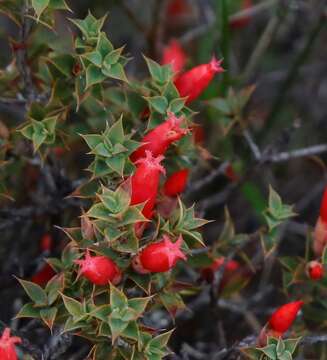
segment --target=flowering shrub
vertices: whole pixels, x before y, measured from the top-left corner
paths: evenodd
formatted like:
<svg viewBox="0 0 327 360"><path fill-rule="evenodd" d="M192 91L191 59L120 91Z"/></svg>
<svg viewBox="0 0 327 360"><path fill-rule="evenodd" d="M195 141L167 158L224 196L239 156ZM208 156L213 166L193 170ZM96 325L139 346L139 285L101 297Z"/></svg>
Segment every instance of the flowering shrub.
<svg viewBox="0 0 327 360"><path fill-rule="evenodd" d="M123 47L116 50L102 29L105 18L97 19L90 13L83 19L70 20L81 32L75 37L73 51L61 55L49 48L37 65L42 81L40 85L43 92L50 86L61 83L56 96L47 98L45 103L34 101L29 105L28 120L19 130L20 134L32 142L34 150L46 159L48 150L60 144L57 133L67 120L68 111L81 111L89 106L96 108L112 101L113 93L119 102L111 110L103 132L81 134L94 158L88 169L91 173L90 180L97 190L86 196L94 202L83 216L80 227L62 229L70 240L63 250L61 259L48 257L47 262L55 272L46 284L44 280L44 270L33 276L31 281L19 280L32 301L19 310L18 318L28 317L39 318L51 329L56 324L62 324L64 332L71 332L88 338L94 345L91 351L94 358L103 358L101 354L115 353L126 358L161 358L170 352L166 346L172 331L157 333L149 329L141 322L144 314L160 304L170 311L176 307L180 308L183 303L179 293L169 293L169 289L175 284L174 276L170 271L180 259L185 260L193 247L203 246L202 235L196 230L207 222L195 217L192 207L188 210L182 201L168 219L163 220L155 209L159 191L160 178L166 175L166 168L183 157L166 153L183 141L184 152L189 151L195 155L196 151L189 128L192 123L192 111L184 106L187 98L181 96L174 84L174 74L169 64L161 66L149 58L145 58L151 78L142 83L126 77L124 68L128 60L123 54ZM202 90L208 85L220 63L212 65L200 65L210 74L195 78ZM132 131L144 105L149 109L147 126L139 126L136 135ZM43 18L51 11L51 6L39 7L34 4L35 16ZM179 84L190 81L199 70L195 68L190 74L185 73ZM121 113L124 102L128 108Z"/></svg>
<svg viewBox="0 0 327 360"><path fill-rule="evenodd" d="M233 307L255 327L255 336L226 350L224 345L220 351L254 359L291 360L319 314L319 308L325 307L324 268L327 261L326 190L312 238L308 236L308 244L305 256L276 256L285 228L297 214L291 205L286 204L272 187L267 188L268 200L262 199L238 158L217 159L208 143L205 126L197 120L208 110L212 119L219 119L219 143L233 132L244 137L260 166L268 162L277 162L278 156L268 150L261 153L248 132L243 115L254 90L252 86L236 91L230 86L220 88L228 79L229 63L216 54L199 63L187 58L183 43L174 39L161 49L161 58L144 56L144 70L136 76L127 70L133 61L123 47L116 47L105 29L107 16L96 17L89 11L85 17L64 18L69 24L69 37L62 39L56 17L60 11L71 11L64 0L33 0L29 2L6 0L0 3L1 11L16 23L21 33L20 43L11 39L12 61L0 74L1 95L7 102L24 106L23 115L18 123L7 127L0 121L1 191L5 211L12 198L24 202L19 192L32 194L30 199L41 198L38 203L42 209L13 214L13 223L30 216L42 224L43 232L34 238L39 254L38 264L26 272L20 269L14 275L26 294L14 321L19 324L43 323L55 337L75 336L87 340L87 359L102 360L109 359L159 360L174 354L169 342L174 332L174 320L178 331L178 316L202 301L210 304L211 320L217 329L223 326L219 306L233 308L228 301L239 303ZM229 211L225 207L225 219L219 235L208 241L202 228L209 228L210 221L203 219L206 207L216 197L192 205L195 189L200 189L222 174L230 189L240 188L245 198L249 194L258 219L246 234L237 234ZM251 292L260 273L265 280L268 265L276 262L282 274L283 290L287 296L260 314L260 322L249 313L241 291ZM49 349L42 355L26 343L26 330L11 338L9 327L4 327L0 341L0 360L23 358L26 351L32 358L52 358ZM186 1L169 1L163 11L173 17L192 16L192 5ZM235 30L246 27L253 18L247 15L222 21ZM221 162L218 169L202 178L196 174L199 168L211 169L217 161ZM252 8L252 0L241 3L241 10ZM219 88L219 96L210 96L210 86ZM159 321L164 311L166 322ZM81 173L79 181L70 180ZM87 175L81 171L87 163ZM14 188L18 178L22 185ZM51 205L55 197L58 205Z"/></svg>

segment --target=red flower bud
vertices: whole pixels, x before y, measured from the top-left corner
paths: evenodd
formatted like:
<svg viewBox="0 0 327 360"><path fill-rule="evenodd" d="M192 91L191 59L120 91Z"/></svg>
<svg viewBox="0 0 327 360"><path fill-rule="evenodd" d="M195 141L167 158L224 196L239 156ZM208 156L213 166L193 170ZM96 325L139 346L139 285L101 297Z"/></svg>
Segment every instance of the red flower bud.
<svg viewBox="0 0 327 360"><path fill-rule="evenodd" d="M310 261L307 265L307 272L310 279L315 280L320 280L324 275L324 268L322 264L320 262L316 261Z"/></svg>
<svg viewBox="0 0 327 360"><path fill-rule="evenodd" d="M158 189L160 177L160 173L165 173L165 169L159 164L163 160L163 156L153 157L151 151L145 150L146 157L138 160L134 163L137 165L135 173L131 177L131 184L132 190L131 201L131 205L134 205L146 202L142 212L145 217L149 219L152 217L152 211L156 200Z"/></svg>
<svg viewBox="0 0 327 360"><path fill-rule="evenodd" d="M166 181L164 185L164 194L168 196L176 196L183 192L184 191L187 184L188 177L189 173L189 169L183 169L181 170L176 172L171 175Z"/></svg>
<svg viewBox="0 0 327 360"><path fill-rule="evenodd" d="M162 58L161 63L162 65L171 64L172 69L175 74L180 72L184 67L185 66L187 57L183 49L180 44L177 40L173 39L173 41L172 39L166 48L164 49Z"/></svg>
<svg viewBox="0 0 327 360"><path fill-rule="evenodd" d="M224 257L220 257L216 259L215 259L212 264L208 267L202 269L201 273L201 277L208 282L212 282L213 280L215 271L219 270L219 269L224 263L225 259ZM223 285L225 285L233 274L241 268L240 263L235 260L230 260L226 263L224 272L223 279L221 283Z"/></svg>
<svg viewBox="0 0 327 360"><path fill-rule="evenodd" d="M151 273L157 273L164 272L168 271L174 267L178 260L185 260L188 258L186 256L180 249L183 239L181 235L174 244L167 235L164 235L162 240L156 243L151 244L145 247L138 255L134 257L132 264L134 269L138 272L142 274Z"/></svg>
<svg viewBox="0 0 327 360"><path fill-rule="evenodd" d="M297 314L302 307L304 303L303 301L293 301L295 302L288 303L278 308L272 315L269 320L269 324L272 330L276 331L283 334L284 333L288 330L294 321L297 315Z"/></svg>
<svg viewBox="0 0 327 360"><path fill-rule="evenodd" d="M41 269L34 274L31 279L31 281L43 287L43 286L47 284L48 282L56 273L51 266L47 263L45 263L41 268Z"/></svg>
<svg viewBox="0 0 327 360"><path fill-rule="evenodd" d="M313 243L313 247L314 253L318 256L322 255L324 248L327 244L327 188L326 186L323 196L321 204L319 217L318 219L315 227L313 239L314 239Z"/></svg>
<svg viewBox="0 0 327 360"><path fill-rule="evenodd" d="M200 96L202 93L208 86L212 80L215 74L223 72L223 68L220 66L223 60L216 60L214 56L211 61L207 64L203 64L199 65L184 73L177 77L175 81L175 85L181 97L187 97L186 104L190 103Z"/></svg>
<svg viewBox="0 0 327 360"><path fill-rule="evenodd" d="M5 328L0 339L0 359L3 360L17 360L18 358L16 354L15 348L15 344L21 343L23 341L18 337L11 337L10 334L10 328Z"/></svg>
<svg viewBox="0 0 327 360"><path fill-rule="evenodd" d="M83 260L75 260L75 263L80 266L79 275L81 275L88 279L91 283L98 285L107 285L110 283L117 284L121 281L122 275L120 270L114 262L109 258L105 256L91 256L88 249Z"/></svg>
<svg viewBox="0 0 327 360"><path fill-rule="evenodd" d="M252 18L248 15L243 15L236 17L232 17L232 18L229 22L230 27L233 29L240 29L245 27L250 23L251 19ZM252 5L252 0L243 0L241 9L244 10L251 8L253 4Z"/></svg>
<svg viewBox="0 0 327 360"><path fill-rule="evenodd" d="M51 251L53 244L53 240L51 235L46 233L46 234L43 235L40 241L40 249L42 252Z"/></svg>
<svg viewBox="0 0 327 360"><path fill-rule="evenodd" d="M152 155L156 157L159 155L163 155L171 143L172 143L178 140L183 136L188 133L188 129L182 128L181 127L182 118L177 118L173 113L169 113L168 119L164 122L156 127L143 137L142 142L143 143L131 156L131 160L134 162L141 158L145 157L146 150L151 151Z"/></svg>

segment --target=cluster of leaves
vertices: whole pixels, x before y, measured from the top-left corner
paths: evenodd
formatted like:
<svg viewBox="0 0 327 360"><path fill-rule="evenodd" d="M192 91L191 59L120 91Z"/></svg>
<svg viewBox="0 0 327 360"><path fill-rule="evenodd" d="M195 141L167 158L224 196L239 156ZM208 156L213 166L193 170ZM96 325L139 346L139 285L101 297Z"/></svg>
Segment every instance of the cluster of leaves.
<svg viewBox="0 0 327 360"><path fill-rule="evenodd" d="M96 157L90 166L89 169L96 178L115 173L122 177L125 174L131 174L133 170L133 166L129 160L129 157L133 151L137 149L139 143L131 139L131 134L125 135L123 130L122 117L110 128L109 128L108 124L103 134L94 134L82 135L87 144L91 150L91 153Z"/></svg>
<svg viewBox="0 0 327 360"><path fill-rule="evenodd" d="M267 234L263 234L262 239L263 248L266 254L270 254L276 247L278 243L278 228L289 219L297 215L294 212L292 206L283 203L280 196L277 193L271 186L269 192L269 200L267 209L263 213L265 219L269 230Z"/></svg>
<svg viewBox="0 0 327 360"><path fill-rule="evenodd" d="M83 72L85 76L80 85L84 85L86 89L94 85L101 83L108 78L110 78L127 81L124 68L127 59L122 56L123 47L115 49L105 33L100 31L106 18L106 15L100 19L96 19L90 12L87 17L83 20L70 19L79 28L82 33L83 37L77 37L75 41L75 47L84 70Z"/></svg>
<svg viewBox="0 0 327 360"><path fill-rule="evenodd" d="M280 336L279 338L269 337L267 341L267 345L264 347L252 349L244 349L244 351L251 359L256 360L292 360L296 349L299 342L300 338L293 339L289 339L283 340Z"/></svg>
<svg viewBox="0 0 327 360"><path fill-rule="evenodd" d="M28 119L29 123L21 129L21 132L25 137L33 142L34 152L38 150L42 144L53 144L55 141L55 134L56 126L58 119L58 115L52 114L35 102L31 107L28 115Z"/></svg>

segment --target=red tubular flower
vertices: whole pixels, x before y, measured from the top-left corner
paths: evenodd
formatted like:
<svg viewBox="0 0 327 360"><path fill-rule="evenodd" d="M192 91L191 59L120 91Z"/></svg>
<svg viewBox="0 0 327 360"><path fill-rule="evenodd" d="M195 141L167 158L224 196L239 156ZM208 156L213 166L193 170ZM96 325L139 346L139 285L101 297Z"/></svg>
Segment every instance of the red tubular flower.
<svg viewBox="0 0 327 360"><path fill-rule="evenodd" d="M40 270L33 275L31 279L31 281L43 287L43 286L47 284L48 282L56 273L51 266L47 263L45 263Z"/></svg>
<svg viewBox="0 0 327 360"><path fill-rule="evenodd" d="M310 279L315 280L320 280L324 275L324 268L322 264L320 262L316 261L310 261L307 265L307 272Z"/></svg>
<svg viewBox="0 0 327 360"><path fill-rule="evenodd" d="M250 23L251 19L252 18L248 15L243 15L241 16L232 18L229 22L230 27L233 29L240 29L245 27ZM252 5L252 0L243 0L241 9L244 10L251 8L253 4Z"/></svg>
<svg viewBox="0 0 327 360"><path fill-rule="evenodd" d="M142 140L142 144L131 156L131 160L134 162L144 157L147 150L151 152L153 156L163 155L171 143L175 142L188 133L188 129L182 128L181 127L182 118L177 118L173 113L169 113L166 121L159 125L144 136Z"/></svg>
<svg viewBox="0 0 327 360"><path fill-rule="evenodd" d="M172 69L175 74L179 73L184 67L186 63L187 57L183 49L180 44L177 40L174 39L170 41L170 43L165 48L163 52L163 54L161 62L162 65L171 64Z"/></svg>
<svg viewBox="0 0 327 360"><path fill-rule="evenodd" d="M186 260L187 258L185 254L180 250L183 240L182 236L180 235L177 241L174 244L170 239L168 235L164 235L162 240L156 243L151 244L145 247L139 254L135 256L132 263L134 270L141 274L152 273L159 273L168 271L174 267L178 260Z"/></svg>
<svg viewBox="0 0 327 360"><path fill-rule="evenodd" d="M324 191L324 192L320 208L320 217L324 223L327 223L327 186Z"/></svg>
<svg viewBox="0 0 327 360"><path fill-rule="evenodd" d="M16 354L15 348L15 344L21 343L23 341L18 337L11 337L10 334L10 328L5 328L0 339L0 359L3 360L17 360L18 358Z"/></svg>
<svg viewBox="0 0 327 360"><path fill-rule="evenodd" d="M160 173L165 173L165 169L159 164L163 160L163 156L153 157L151 151L146 150L145 153L146 157L138 160L134 163L137 165L135 173L131 177L131 186L132 190L131 199L131 205L134 205L146 202L143 209L142 213L146 218L151 219L153 210L157 196L160 177Z"/></svg>
<svg viewBox="0 0 327 360"><path fill-rule="evenodd" d="M122 275L120 270L114 262L109 258L105 256L91 256L88 249L83 260L77 260L74 262L80 266L79 275L81 275L88 279L91 283L98 285L108 285L110 282L115 285L121 281Z"/></svg>
<svg viewBox="0 0 327 360"><path fill-rule="evenodd" d="M46 234L43 235L40 241L40 250L43 252L47 252L51 251L53 244L53 240L51 235L46 233Z"/></svg>
<svg viewBox="0 0 327 360"><path fill-rule="evenodd" d="M212 80L215 74L223 72L223 68L220 66L223 60L217 60L214 56L211 61L207 64L203 64L199 65L184 73L177 77L175 81L175 85L178 90L181 97L187 97L186 104L190 103L200 96L202 93L208 86Z"/></svg>
<svg viewBox="0 0 327 360"><path fill-rule="evenodd" d="M185 190L187 183L189 173L189 169L183 169L181 170L176 172L171 175L166 181L164 185L164 194L168 196L176 196L183 192Z"/></svg>
<svg viewBox="0 0 327 360"><path fill-rule="evenodd" d="M303 301L293 301L295 302L288 303L278 308L272 315L269 320L269 324L272 330L273 330L282 334L286 332L290 327L294 321L299 311L302 307L304 303Z"/></svg>
<svg viewBox="0 0 327 360"><path fill-rule="evenodd" d="M318 256L322 255L324 248L327 244L327 188L326 186L323 196L321 204L319 217L316 224L313 239L314 237L313 246L314 253Z"/></svg>

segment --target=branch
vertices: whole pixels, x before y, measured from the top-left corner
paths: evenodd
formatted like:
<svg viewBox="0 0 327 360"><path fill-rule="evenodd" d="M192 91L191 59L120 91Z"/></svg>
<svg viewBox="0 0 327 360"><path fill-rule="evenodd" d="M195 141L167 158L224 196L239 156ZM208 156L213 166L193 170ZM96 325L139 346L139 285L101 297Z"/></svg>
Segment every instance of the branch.
<svg viewBox="0 0 327 360"><path fill-rule="evenodd" d="M234 190L239 186L239 182L235 182L228 184L222 191L202 200L198 201L197 206L200 210L200 212L208 209L212 207L213 206L217 206L221 205L225 203L232 192Z"/></svg>
<svg viewBox="0 0 327 360"><path fill-rule="evenodd" d="M206 186L213 182L216 178L224 173L229 164L229 161L225 161L217 168L215 169L206 176L192 183L187 191L186 196L202 189Z"/></svg>
<svg viewBox="0 0 327 360"><path fill-rule="evenodd" d="M59 198L57 199L51 198L41 206L40 204L36 204L33 206L28 206L20 208L12 208L0 209L0 217L1 221L0 226L0 231L1 231L9 227L15 226L18 223L23 222L29 220L33 217L35 217L46 214L59 214L64 209L71 206L76 207L80 207L82 202L78 199L70 198Z"/></svg>
<svg viewBox="0 0 327 360"><path fill-rule="evenodd" d="M40 158L28 159L31 164L39 165L43 177L41 182L42 188L40 192L34 198L34 204L17 208L10 207L4 208L0 208L0 231L13 226L19 223L27 221L34 217L47 214L47 215L60 214L65 209L69 207L80 207L83 203L82 199L71 197L66 197L70 194L80 185L80 180L72 181L64 176L62 172L56 173L56 169L55 169L46 164L41 167Z"/></svg>
<svg viewBox="0 0 327 360"><path fill-rule="evenodd" d="M21 98L20 99L17 95L17 98L10 98L0 97L0 103L4 105L16 105L14 106L21 105L25 105L26 103L26 99L24 99L21 95Z"/></svg>
<svg viewBox="0 0 327 360"><path fill-rule="evenodd" d="M258 146L253 139L251 134L248 129L246 129L243 131L243 135L249 146L254 156L255 160L261 160L262 155L260 150Z"/></svg>
<svg viewBox="0 0 327 360"><path fill-rule="evenodd" d="M30 103L36 100L37 96L35 92L34 86L33 84L31 71L28 62L27 51L26 46L22 46L21 48L16 51L16 59L17 67L21 75L23 83L23 93L27 103ZM27 16L29 12L29 6L26 0L24 7L22 8L22 23L20 28L19 39L20 44L26 44L32 27L32 22Z"/></svg>
<svg viewBox="0 0 327 360"><path fill-rule="evenodd" d="M265 161L269 161L275 163L287 161L291 159L302 157L311 156L321 154L327 152L327 144L321 144L317 145L305 148L294 150L287 152L282 152L271 156L265 159Z"/></svg>

